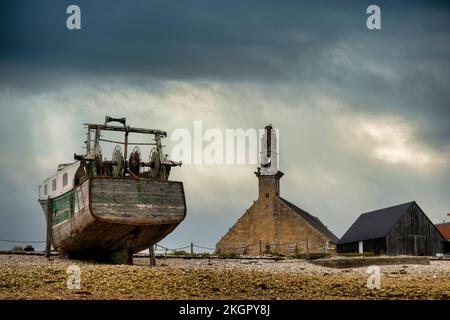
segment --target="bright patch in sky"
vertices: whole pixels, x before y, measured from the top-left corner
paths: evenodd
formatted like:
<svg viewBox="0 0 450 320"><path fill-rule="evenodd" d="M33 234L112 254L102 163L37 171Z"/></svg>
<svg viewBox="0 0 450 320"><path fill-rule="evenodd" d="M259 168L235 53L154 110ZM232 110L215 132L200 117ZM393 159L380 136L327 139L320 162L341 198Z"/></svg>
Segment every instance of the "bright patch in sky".
<svg viewBox="0 0 450 320"><path fill-rule="evenodd" d="M392 117L388 119L381 118L379 119L364 119L357 121L352 133L352 137L356 143L355 145L363 152L369 151L372 156L387 163L405 165L421 169L429 168L448 163L445 150L441 151L435 150L417 138L417 134L420 129L419 126Z"/></svg>

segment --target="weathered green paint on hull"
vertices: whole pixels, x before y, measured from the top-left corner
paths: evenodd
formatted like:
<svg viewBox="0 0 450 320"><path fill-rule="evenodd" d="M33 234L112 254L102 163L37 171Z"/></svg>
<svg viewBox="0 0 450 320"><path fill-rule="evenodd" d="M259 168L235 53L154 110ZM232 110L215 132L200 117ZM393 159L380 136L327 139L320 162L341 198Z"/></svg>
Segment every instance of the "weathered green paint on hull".
<svg viewBox="0 0 450 320"><path fill-rule="evenodd" d="M52 212L53 212L52 224L55 225L68 220L70 214L73 214L75 210L74 205L75 201L77 201L76 194L74 190L70 190L62 195L50 199L51 203ZM47 205L47 201L40 201L42 207L45 213L48 209Z"/></svg>

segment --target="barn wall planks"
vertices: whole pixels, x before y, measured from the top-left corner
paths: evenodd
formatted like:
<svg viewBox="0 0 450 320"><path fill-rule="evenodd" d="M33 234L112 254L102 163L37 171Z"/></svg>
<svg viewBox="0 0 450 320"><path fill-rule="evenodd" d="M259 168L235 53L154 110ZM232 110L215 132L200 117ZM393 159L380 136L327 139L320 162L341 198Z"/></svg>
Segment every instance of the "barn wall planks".
<svg viewBox="0 0 450 320"><path fill-rule="evenodd" d="M381 237L379 238L363 240L363 252L370 252L378 255L387 253L387 248L386 237ZM357 253L359 249L357 244L360 242L349 242L351 243L339 244L338 243L337 250L338 253Z"/></svg>
<svg viewBox="0 0 450 320"><path fill-rule="evenodd" d="M418 205L414 203L400 219L387 235L387 250L389 254L423 255L433 255L443 252L443 238L435 226L428 218Z"/></svg>
<svg viewBox="0 0 450 320"><path fill-rule="evenodd" d="M373 252L376 254L386 254L387 250L386 240L385 236L380 238L371 239L365 240L363 242L363 246L364 252Z"/></svg>

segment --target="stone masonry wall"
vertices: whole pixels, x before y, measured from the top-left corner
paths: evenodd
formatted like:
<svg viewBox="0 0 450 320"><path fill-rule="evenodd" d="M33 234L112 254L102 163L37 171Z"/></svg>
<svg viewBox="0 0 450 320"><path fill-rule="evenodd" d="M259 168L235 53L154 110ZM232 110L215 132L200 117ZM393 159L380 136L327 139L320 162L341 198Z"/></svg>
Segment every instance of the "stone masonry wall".
<svg viewBox="0 0 450 320"><path fill-rule="evenodd" d="M259 198L254 203L219 242L216 246L217 253L223 254L230 253L250 255L257 255L269 252L275 254L292 255L319 254L336 252L334 244L328 244L328 239L282 202L279 198L279 176L261 176L259 179Z"/></svg>

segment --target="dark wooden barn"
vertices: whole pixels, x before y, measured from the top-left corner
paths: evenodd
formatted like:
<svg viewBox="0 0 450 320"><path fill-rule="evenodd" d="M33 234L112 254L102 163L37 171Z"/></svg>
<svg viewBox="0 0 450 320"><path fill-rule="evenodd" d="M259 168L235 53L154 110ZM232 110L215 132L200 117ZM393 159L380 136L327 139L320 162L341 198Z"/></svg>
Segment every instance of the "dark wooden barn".
<svg viewBox="0 0 450 320"><path fill-rule="evenodd" d="M357 252L355 253L372 252L376 254L401 255L425 255L429 256L443 252L444 238L435 226L417 204L417 203L415 201L362 214L360 216L338 242L337 251L341 253Z"/></svg>

